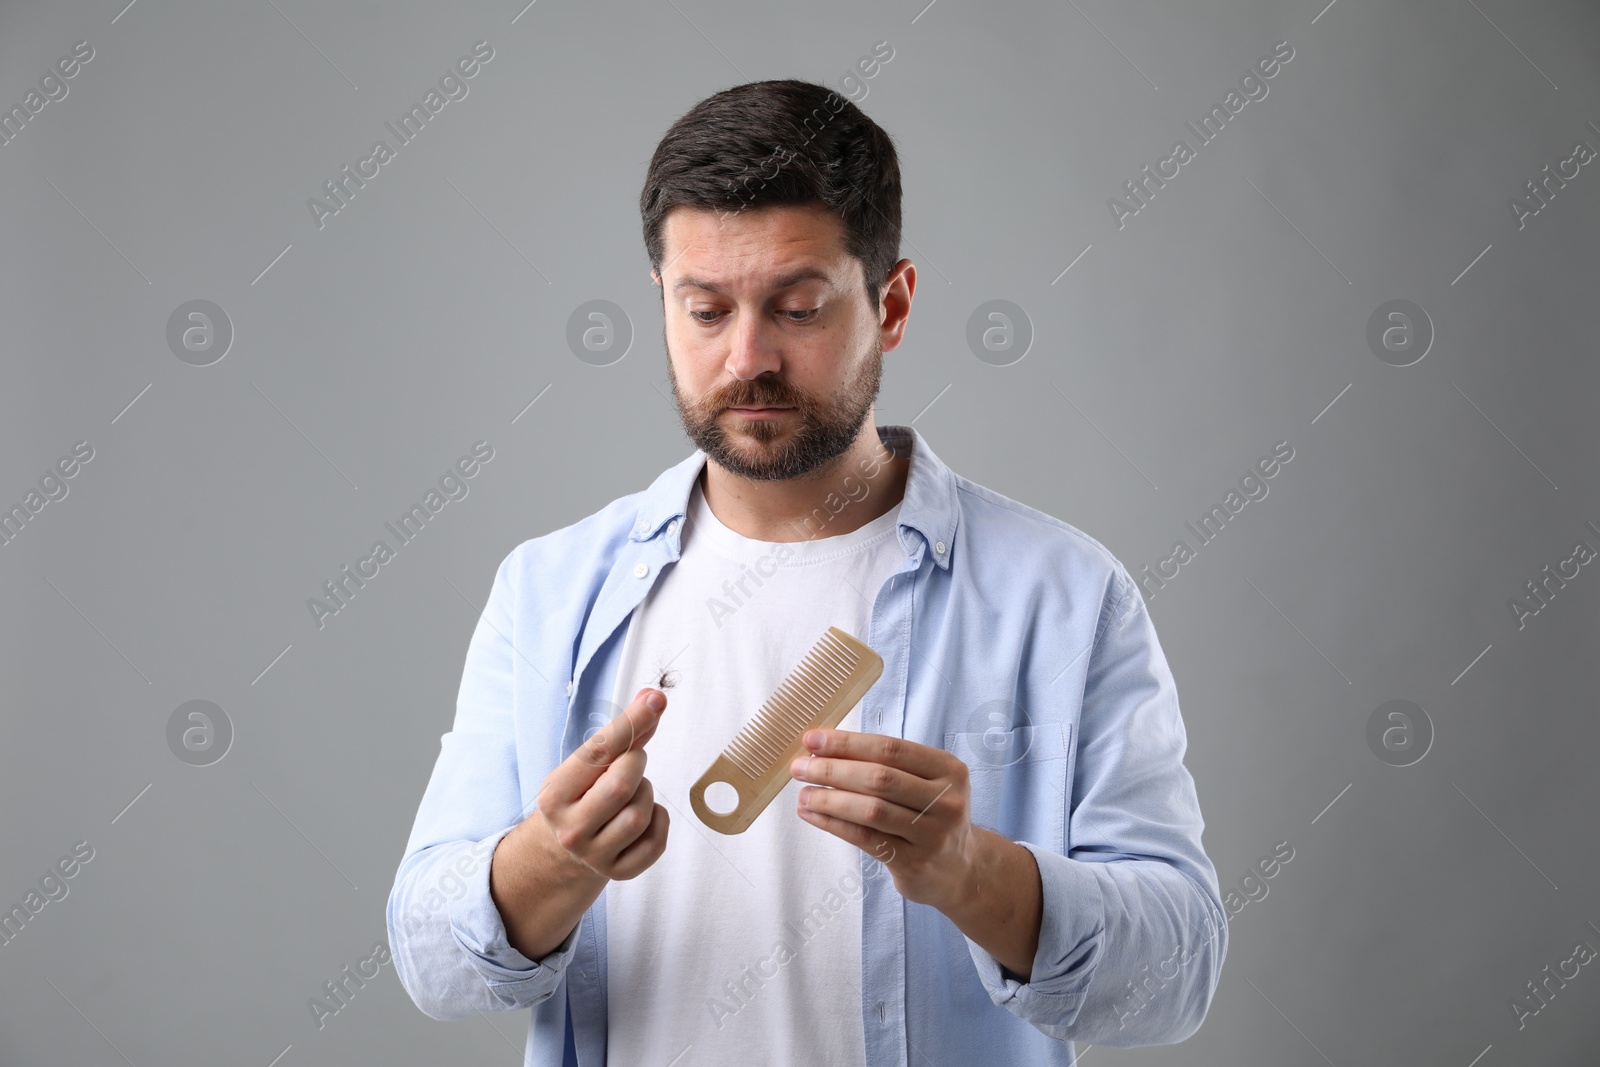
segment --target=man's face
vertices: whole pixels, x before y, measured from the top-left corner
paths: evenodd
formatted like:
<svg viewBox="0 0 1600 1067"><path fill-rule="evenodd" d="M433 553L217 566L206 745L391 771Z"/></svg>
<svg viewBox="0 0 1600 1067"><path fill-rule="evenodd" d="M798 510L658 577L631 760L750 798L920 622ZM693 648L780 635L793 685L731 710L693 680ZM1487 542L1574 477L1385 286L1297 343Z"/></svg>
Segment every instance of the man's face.
<svg viewBox="0 0 1600 1067"><path fill-rule="evenodd" d="M717 464L735 474L758 480L784 480L807 474L847 451L870 415L880 386L882 358L879 309L867 304L861 262L844 251L842 222L828 210L812 205L781 205L730 213L680 206L669 212L664 225L664 269L651 275L663 286L664 332L673 397L688 436Z"/></svg>

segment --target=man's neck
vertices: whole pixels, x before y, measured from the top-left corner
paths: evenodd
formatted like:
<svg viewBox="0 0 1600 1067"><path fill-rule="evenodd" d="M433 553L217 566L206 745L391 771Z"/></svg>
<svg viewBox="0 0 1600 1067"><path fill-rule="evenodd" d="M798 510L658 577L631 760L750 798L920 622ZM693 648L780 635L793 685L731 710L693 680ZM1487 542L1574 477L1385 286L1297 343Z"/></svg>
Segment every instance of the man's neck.
<svg viewBox="0 0 1600 1067"><path fill-rule="evenodd" d="M736 475L708 460L701 474L702 491L713 514L725 526L744 537L773 542L804 541L850 533L888 512L903 498L911 457L898 455L884 446L871 422L850 449L825 466L802 477L780 481L758 481Z"/></svg>

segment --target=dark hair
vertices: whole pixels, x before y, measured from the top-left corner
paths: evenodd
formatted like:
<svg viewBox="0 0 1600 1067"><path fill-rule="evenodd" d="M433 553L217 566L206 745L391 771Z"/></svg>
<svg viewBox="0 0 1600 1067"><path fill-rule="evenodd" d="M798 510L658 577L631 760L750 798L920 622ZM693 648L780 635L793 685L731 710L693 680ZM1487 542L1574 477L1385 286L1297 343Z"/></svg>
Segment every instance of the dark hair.
<svg viewBox="0 0 1600 1067"><path fill-rule="evenodd" d="M651 159L640 198L645 246L653 270L661 270L664 220L671 208L682 205L728 212L771 205L821 203L842 218L847 252L862 263L868 302L876 309L882 284L898 259L901 224L901 188L897 155L890 136L850 101L822 85L786 78L746 83L711 95L679 118L661 139Z"/></svg>

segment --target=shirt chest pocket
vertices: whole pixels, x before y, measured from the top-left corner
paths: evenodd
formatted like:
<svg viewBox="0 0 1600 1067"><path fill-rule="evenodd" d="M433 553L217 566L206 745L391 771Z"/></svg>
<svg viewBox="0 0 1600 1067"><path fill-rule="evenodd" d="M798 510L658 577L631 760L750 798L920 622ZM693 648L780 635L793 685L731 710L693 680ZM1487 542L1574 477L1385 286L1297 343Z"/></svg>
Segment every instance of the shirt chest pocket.
<svg viewBox="0 0 1600 1067"><path fill-rule="evenodd" d="M1071 723L1055 722L969 732L948 733L944 737L944 747L969 767L971 822L992 830L1013 841L1024 840L1065 855L1065 814L1071 791Z"/></svg>

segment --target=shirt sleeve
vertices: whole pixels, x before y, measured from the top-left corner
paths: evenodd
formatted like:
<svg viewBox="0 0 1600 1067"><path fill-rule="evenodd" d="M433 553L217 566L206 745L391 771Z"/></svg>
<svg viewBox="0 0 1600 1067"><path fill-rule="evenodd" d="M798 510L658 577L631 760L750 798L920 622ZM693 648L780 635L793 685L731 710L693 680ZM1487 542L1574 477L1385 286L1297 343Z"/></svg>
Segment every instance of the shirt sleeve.
<svg viewBox="0 0 1600 1067"><path fill-rule="evenodd" d="M513 591L508 577L515 553L501 563L469 645L452 729L442 736L440 749L389 897L386 915L391 950L402 984L422 1012L440 1020L471 1018L473 1014L526 1008L552 996L575 950L581 922L555 950L535 962L509 945L503 920L489 892L490 865L496 845L523 819L513 725Z"/></svg>
<svg viewBox="0 0 1600 1067"><path fill-rule="evenodd" d="M1029 981L1024 983L968 937L968 949L991 1000L1054 1038L1117 1047L1175 1043L1198 1030L1217 986L1227 947L1228 929L1214 868L1201 845L1203 823L1192 778L1182 762L1187 743L1175 685L1142 597L1120 564L1107 596L1088 665L1078 733L1067 855L1021 840L1036 860L1042 887L1041 927Z"/></svg>

